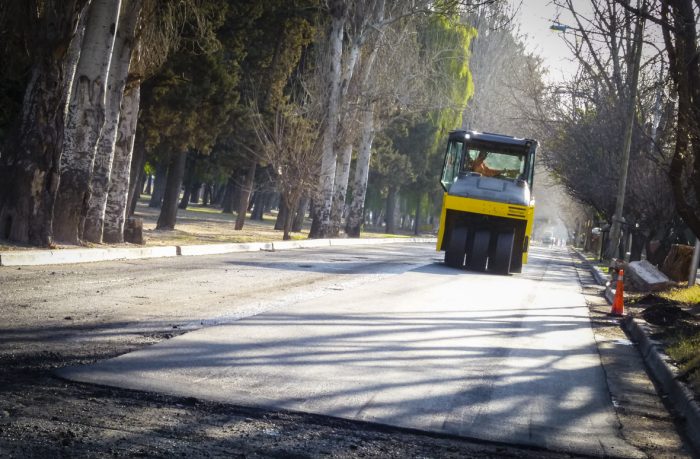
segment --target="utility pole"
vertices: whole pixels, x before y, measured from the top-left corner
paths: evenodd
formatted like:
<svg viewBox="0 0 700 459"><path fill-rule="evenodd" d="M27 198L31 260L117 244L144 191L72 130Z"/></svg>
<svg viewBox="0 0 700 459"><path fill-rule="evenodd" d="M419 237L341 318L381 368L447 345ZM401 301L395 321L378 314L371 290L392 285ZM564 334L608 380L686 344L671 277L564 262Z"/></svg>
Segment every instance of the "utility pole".
<svg viewBox="0 0 700 459"><path fill-rule="evenodd" d="M641 62L641 58L643 43L643 31L645 23L645 18L640 14L634 36L634 53L632 66L632 70L629 82L628 103L628 110L624 136L624 142L622 151L623 155L621 163L621 169L618 184L615 211L613 216L608 245L606 253L606 258L611 259L616 257L620 241L621 229L628 172L630 152L636 111L637 93L637 89ZM647 7L645 1L642 7L642 11L646 12Z"/></svg>
<svg viewBox="0 0 700 459"><path fill-rule="evenodd" d="M700 240L696 237L694 249L690 268L689 272L688 285L689 287L695 285L698 266L700 259Z"/></svg>

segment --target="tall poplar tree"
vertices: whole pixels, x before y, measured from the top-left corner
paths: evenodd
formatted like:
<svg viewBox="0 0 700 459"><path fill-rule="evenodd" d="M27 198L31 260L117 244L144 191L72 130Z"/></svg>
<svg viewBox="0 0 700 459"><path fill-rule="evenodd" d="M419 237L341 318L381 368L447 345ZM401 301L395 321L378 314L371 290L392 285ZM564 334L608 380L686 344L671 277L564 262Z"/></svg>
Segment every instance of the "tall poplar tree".
<svg viewBox="0 0 700 459"><path fill-rule="evenodd" d="M15 21L26 26L22 31L31 57L31 76L24 92L23 104L18 119L6 138L0 153L0 237L20 242L43 246L51 246L53 212L59 181L59 166L63 150L66 102L70 94L74 70L69 59L70 44L78 37L79 26L90 0L80 0L48 2L36 0L29 0L22 2L9 2L3 6L3 21ZM15 14L7 14L11 3Z"/></svg>
<svg viewBox="0 0 700 459"><path fill-rule="evenodd" d="M93 0L89 9L84 39L81 48L67 113L64 148L60 164L60 181L55 208L53 227L55 237L58 241L76 244L81 238L90 195L90 185L97 147L104 128L108 77L121 5L121 0Z"/></svg>

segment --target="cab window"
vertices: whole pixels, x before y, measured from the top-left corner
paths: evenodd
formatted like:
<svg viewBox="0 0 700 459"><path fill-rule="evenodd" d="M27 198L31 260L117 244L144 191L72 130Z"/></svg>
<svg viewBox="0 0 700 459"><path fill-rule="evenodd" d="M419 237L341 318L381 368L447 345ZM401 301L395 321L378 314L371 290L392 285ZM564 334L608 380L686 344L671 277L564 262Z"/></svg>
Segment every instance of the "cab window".
<svg viewBox="0 0 700 459"><path fill-rule="evenodd" d="M445 156L442 175L441 179L441 183L446 192L448 191L457 178L461 167L462 167L462 162L464 147L464 142L457 140L449 141Z"/></svg>

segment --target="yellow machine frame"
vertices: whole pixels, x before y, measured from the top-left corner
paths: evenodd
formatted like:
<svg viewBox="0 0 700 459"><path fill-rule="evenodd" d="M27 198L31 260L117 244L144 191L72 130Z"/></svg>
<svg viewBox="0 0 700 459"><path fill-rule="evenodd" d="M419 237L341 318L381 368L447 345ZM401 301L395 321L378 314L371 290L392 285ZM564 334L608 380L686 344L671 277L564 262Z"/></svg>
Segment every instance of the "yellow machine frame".
<svg viewBox="0 0 700 459"><path fill-rule="evenodd" d="M443 202L437 239L437 251L441 251L443 246L443 240L446 220L447 210L451 210L521 220L526 220L525 236L527 241L531 240L534 218L534 200L527 206L514 205L510 204L449 195L445 192L443 195ZM529 248L529 241L523 249L522 264L527 263Z"/></svg>

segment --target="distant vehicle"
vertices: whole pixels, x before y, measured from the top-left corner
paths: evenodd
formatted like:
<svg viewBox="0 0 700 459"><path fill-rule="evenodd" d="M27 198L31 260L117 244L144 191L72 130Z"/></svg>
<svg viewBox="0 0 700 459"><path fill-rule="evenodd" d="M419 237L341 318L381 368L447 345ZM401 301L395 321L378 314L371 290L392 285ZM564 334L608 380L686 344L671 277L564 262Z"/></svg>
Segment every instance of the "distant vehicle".
<svg viewBox="0 0 700 459"><path fill-rule="evenodd" d="M441 184L445 192L437 241L437 251L445 251L445 264L452 267L506 274L510 272L521 272L527 258L534 217L534 200L531 196L534 174L534 164L537 141L530 139L522 139L504 135L461 130L450 132L442 171Z"/></svg>
<svg viewBox="0 0 700 459"><path fill-rule="evenodd" d="M552 232L545 232L542 237L541 242L546 245L553 245L555 241L555 240L554 236Z"/></svg>

